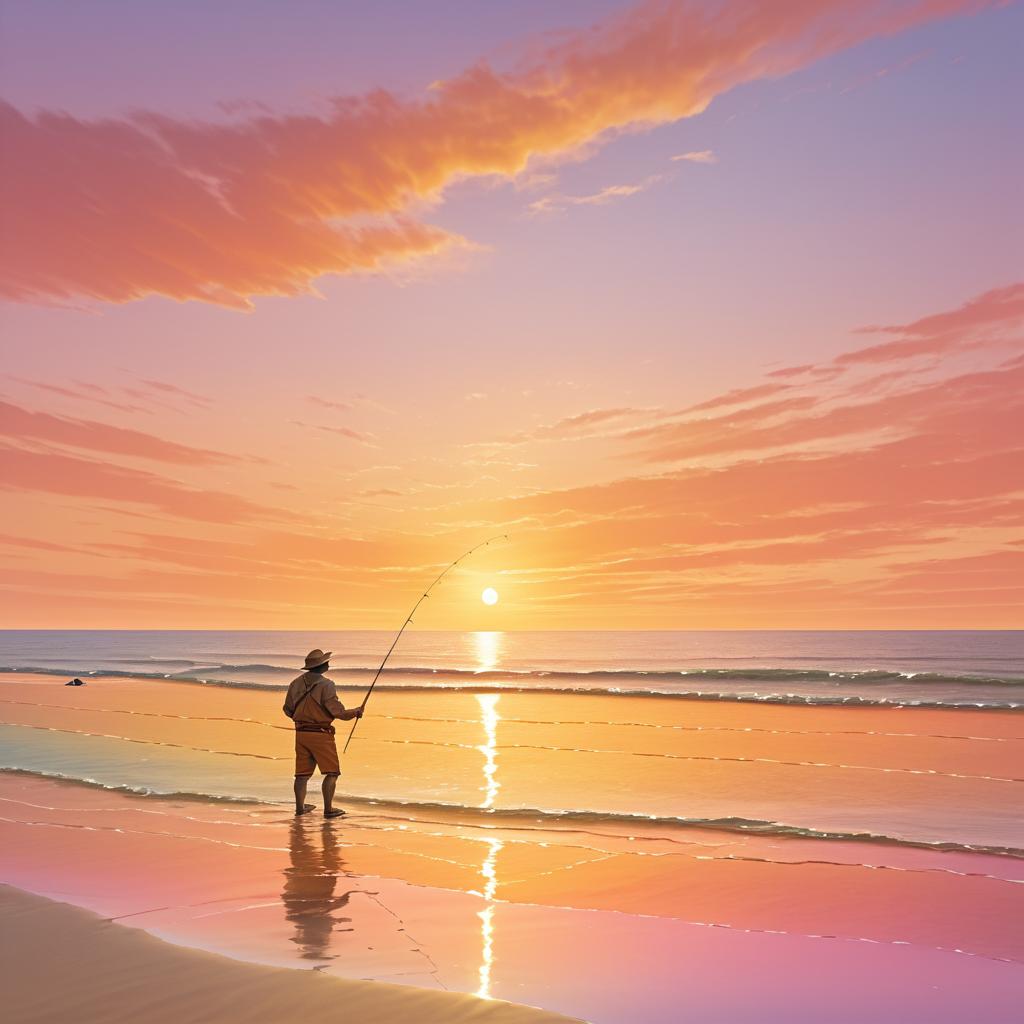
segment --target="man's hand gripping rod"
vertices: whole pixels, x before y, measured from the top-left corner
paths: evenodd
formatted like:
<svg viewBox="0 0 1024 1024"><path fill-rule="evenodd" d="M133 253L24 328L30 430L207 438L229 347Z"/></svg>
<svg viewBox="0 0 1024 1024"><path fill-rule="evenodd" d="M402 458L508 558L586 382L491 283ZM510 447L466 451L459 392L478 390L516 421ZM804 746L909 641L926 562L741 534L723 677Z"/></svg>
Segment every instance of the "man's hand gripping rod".
<svg viewBox="0 0 1024 1024"><path fill-rule="evenodd" d="M407 626L412 623L415 614L419 606L429 595L431 590L440 583L443 578L462 561L467 558L477 550L497 540L508 539L508 535L498 535L474 546L445 568L423 593L414 605L383 659L359 708L364 709L387 662ZM351 740L360 719L356 718L353 724L343 750L343 754L347 752Z"/></svg>

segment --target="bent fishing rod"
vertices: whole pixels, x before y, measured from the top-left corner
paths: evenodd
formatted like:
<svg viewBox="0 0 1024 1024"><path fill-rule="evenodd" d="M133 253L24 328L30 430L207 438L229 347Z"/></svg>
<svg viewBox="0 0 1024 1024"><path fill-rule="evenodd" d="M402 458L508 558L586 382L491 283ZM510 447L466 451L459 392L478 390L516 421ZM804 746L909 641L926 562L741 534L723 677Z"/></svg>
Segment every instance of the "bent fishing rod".
<svg viewBox="0 0 1024 1024"><path fill-rule="evenodd" d="M360 709L364 709L388 660L398 643L407 626L411 624L420 604L429 597L430 591L439 584L444 577L461 562L481 548L487 546L497 540L508 540L508 535L497 535L483 542L479 543L467 551L445 568L420 596L402 625L378 668L369 688L360 705ZM342 752L346 753L360 719L355 718Z"/></svg>

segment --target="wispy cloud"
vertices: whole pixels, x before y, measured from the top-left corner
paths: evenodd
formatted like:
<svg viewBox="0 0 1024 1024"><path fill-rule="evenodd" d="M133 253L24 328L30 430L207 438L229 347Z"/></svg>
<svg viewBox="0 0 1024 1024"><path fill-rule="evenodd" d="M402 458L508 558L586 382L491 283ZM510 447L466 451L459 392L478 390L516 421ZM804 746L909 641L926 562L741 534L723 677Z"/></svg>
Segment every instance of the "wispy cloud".
<svg viewBox="0 0 1024 1024"><path fill-rule="evenodd" d="M78 402L84 401L121 412L135 413L148 411L145 406L117 400L113 397L104 397L111 395L108 390L97 386L80 382L74 382L61 385L50 382L13 376L9 379L47 393Z"/></svg>
<svg viewBox="0 0 1024 1024"><path fill-rule="evenodd" d="M1020 547L1024 540L1024 439L1024 361L1014 289L996 289L954 309L890 328L896 348L879 353L876 346L851 351L828 363L794 368L781 395L756 384L715 396L678 415L660 417L617 434L615 442L629 444L648 471L600 483L534 492L494 502L463 503L458 512L464 519L514 523L519 544L538 544L548 557L523 571L543 589L545 600L569 623L614 615L621 625L630 621L624 594L643 605L642 623L651 623L651 608L663 608L662 622L692 621L711 624L832 625L940 622L1013 623L1008 611L1024 600ZM941 346L943 361L922 363L918 357L923 343ZM693 416L694 407L713 415Z"/></svg>
<svg viewBox="0 0 1024 1024"><path fill-rule="evenodd" d="M770 378L787 378L800 376L808 373L814 370L813 364L805 364L797 366L785 367L767 373L766 376Z"/></svg>
<svg viewBox="0 0 1024 1024"><path fill-rule="evenodd" d="M565 417L550 424L543 425L530 432L530 437L560 439L588 435L596 428L602 430L610 424L650 414L653 410L647 408L616 407L593 409Z"/></svg>
<svg viewBox="0 0 1024 1024"><path fill-rule="evenodd" d="M607 186L595 193L577 196L567 195L554 195L542 197L529 205L529 210L537 214L559 211L571 206L606 205L614 201L632 196L644 191L664 178L660 175L653 175L641 182L635 184Z"/></svg>
<svg viewBox="0 0 1024 1024"><path fill-rule="evenodd" d="M969 301L958 309L927 317L905 325L864 327L860 333L881 333L895 336L894 340L844 354L835 361L840 365L900 360L914 357L939 355L951 349L964 347L967 335L972 347L994 344L1020 343L1019 334L1012 333L1024 326L1024 282L989 291Z"/></svg>
<svg viewBox="0 0 1024 1024"><path fill-rule="evenodd" d="M294 514L261 506L239 496L217 491L188 487L178 482L144 471L59 452L28 450L0 445L0 489L55 494L74 499L91 498L152 507L175 519L226 524L272 520L286 521L295 519Z"/></svg>
<svg viewBox="0 0 1024 1024"><path fill-rule="evenodd" d="M36 551L44 551L62 553L75 553L77 549L70 546L33 538L8 535L0 535L0 544L15 548L23 548Z"/></svg>
<svg viewBox="0 0 1024 1024"><path fill-rule="evenodd" d="M631 126L653 126L700 114L716 96L744 82L787 74L839 49L940 17L990 6L985 0L833 0L767 5L731 0L714 5L647 0L586 30L526 46L517 70L503 73L482 62L436 85L421 99L404 99L381 90L359 97L334 97L328 115L274 115L243 110L240 120L208 124L150 112L88 122L55 110L26 115L6 103L0 109L4 148L4 269L0 293L13 300L55 302L86 300L123 303L155 294L179 300L195 299L245 310L255 296L312 293L317 277L371 271L469 244L458 235L415 219L425 201L436 201L450 183L477 175L516 179L535 157L559 158ZM605 202L621 193L574 198L584 202Z"/></svg>
<svg viewBox="0 0 1024 1024"><path fill-rule="evenodd" d="M141 384L146 388L161 395L179 399L183 399L195 406L205 408L213 405L213 399L207 396L202 395L176 384L170 382L152 379L142 379Z"/></svg>
<svg viewBox="0 0 1024 1024"><path fill-rule="evenodd" d="M94 421L57 416L46 412L28 410L8 402L0 401L0 435L15 441L38 441L74 448L190 466L215 465L263 460L183 445L152 434Z"/></svg>
<svg viewBox="0 0 1024 1024"><path fill-rule="evenodd" d="M476 441L463 444L464 448L481 448L492 452L490 458L494 458L494 452L504 448L515 448L533 441L583 440L609 436L609 431L616 432L622 429L625 421L633 420L654 414L658 411L650 407L611 407L591 409L531 428L506 437L491 441ZM509 465L532 465L509 461Z"/></svg>
<svg viewBox="0 0 1024 1024"><path fill-rule="evenodd" d="M316 395L308 395L306 400L323 408L348 413L360 408L395 416L396 410L386 406L362 393L354 393L343 399L329 399Z"/></svg>
<svg viewBox="0 0 1024 1024"><path fill-rule="evenodd" d="M375 435L360 431L350 427L334 425L312 424L297 420L290 420L293 425L308 429L344 437L370 447L377 447Z"/></svg>
<svg viewBox="0 0 1024 1024"><path fill-rule="evenodd" d="M105 558L98 594L187 596L201 571L204 597L280 623L281 606L295 607L296 620L327 614L310 594L310 580L356 592L361 623L389 610L379 580L415 587L419 577L486 530L514 532L515 543L501 553L501 567L528 598L531 621L570 626L859 626L1012 625L1024 595L1024 440L1024 365L1012 292L997 288L955 308L882 329L887 343L942 342L941 359L921 359L916 345L879 355L874 345L710 396L676 413L638 406L596 406L534 426L512 445L516 454L536 445L585 441L610 457L594 462L594 475L572 486L560 482L565 462L486 451L435 456L353 470L352 504L373 507L373 522L345 532L306 507L289 522L285 514L222 491L205 491L160 476L65 452L0 446L0 484L12 498L40 493L63 495L71 506L90 502L158 521L138 534L123 530L75 553L76 559ZM10 529L1 541L16 555L10 587L87 588L89 576L35 572L35 565L64 555L33 544L31 528ZM430 529L408 530L410 506ZM131 569L123 578L109 572L110 558ZM198 521L218 527L201 536L187 525Z"/></svg>
<svg viewBox="0 0 1024 1024"><path fill-rule="evenodd" d="M712 150L704 150L700 151L693 151L672 156L671 161L684 161L702 164L714 164L718 162L718 158Z"/></svg>
<svg viewBox="0 0 1024 1024"><path fill-rule="evenodd" d="M383 488L368 489L357 492L357 496L366 498L381 497L402 497L405 493L397 489L381 487Z"/></svg>
<svg viewBox="0 0 1024 1024"><path fill-rule="evenodd" d="M313 395L309 395L307 400L320 406L338 411L350 412L353 408L353 404L348 402L324 399Z"/></svg>
<svg viewBox="0 0 1024 1024"><path fill-rule="evenodd" d="M881 67L851 82L839 90L840 95L847 94L891 76L905 70L931 54L932 51L921 51L908 56L892 64Z"/></svg>
<svg viewBox="0 0 1024 1024"><path fill-rule="evenodd" d="M791 386L786 384L767 383L734 390L689 407L688 412L706 411L724 406L735 405L767 397L787 389Z"/></svg>

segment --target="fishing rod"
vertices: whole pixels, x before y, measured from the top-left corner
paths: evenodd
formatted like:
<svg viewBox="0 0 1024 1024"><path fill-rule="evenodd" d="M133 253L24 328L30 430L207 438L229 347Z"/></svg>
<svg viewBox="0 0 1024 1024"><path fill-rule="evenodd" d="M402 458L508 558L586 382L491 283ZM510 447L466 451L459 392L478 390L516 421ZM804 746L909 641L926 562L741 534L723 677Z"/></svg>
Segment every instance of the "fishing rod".
<svg viewBox="0 0 1024 1024"><path fill-rule="evenodd" d="M423 593L416 602L397 634L380 665L362 702L360 708L364 709L391 654L397 645L405 629L413 621L413 617L421 603L428 598L431 590L440 583L443 578L462 561L470 556L477 550L497 540L508 540L508 535L497 535L487 540L479 543L467 551L445 568ZM344 746L342 753L346 753L360 719L356 718L353 722L350 732Z"/></svg>

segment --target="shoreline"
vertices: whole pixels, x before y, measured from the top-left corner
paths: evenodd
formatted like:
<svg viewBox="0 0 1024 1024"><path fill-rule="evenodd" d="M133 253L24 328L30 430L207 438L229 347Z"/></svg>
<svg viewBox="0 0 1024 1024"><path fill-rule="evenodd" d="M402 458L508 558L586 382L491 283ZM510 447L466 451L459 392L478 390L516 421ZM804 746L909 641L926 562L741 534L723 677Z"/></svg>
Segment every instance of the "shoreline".
<svg viewBox="0 0 1024 1024"><path fill-rule="evenodd" d="M47 1024L73 1016L82 1021L284 1020L301 1019L230 1004L205 1018L194 1000L161 1018L135 1004L121 1017L79 1001L100 990L114 1004L125 985L136 985L135 935L152 937L144 975L180 975L191 990L191 967L180 971L164 953L177 951L252 970L273 999L285 999L265 970L307 980L303 999L331 980L415 996L466 993L432 1017L434 1003L406 1002L394 1013L372 999L362 1013L363 990L337 989L331 1005L349 1005L348 1019L373 1022L423 1021L514 1024L568 1018L535 1015L531 1007L610 1024L675 1021L682 990L699 1019L715 1019L725 1000L736 1022L756 1022L760 1009L720 989L721 964L749 964L753 988L771 990L795 963L814 964L813 978L800 974L805 998L790 1020L814 1024L839 996L856 1010L852 1020L878 1019L914 985L916 1011L954 1006L958 1018L1000 1023L1019 989L1024 956L1012 906L1020 900L1020 859L856 843L832 843L823 857L820 841L692 830L683 842L658 831L520 829L508 822L481 829L454 820L421 822L354 813L340 827L313 816L295 818L284 806L146 797L24 774L2 773L0 843L5 881L36 899L36 910L58 899L57 910L26 919L34 943L25 991L33 1012L12 1019ZM51 998L49 975L76 971L92 938L50 941L63 932L68 905L81 908L110 935L131 934L133 942L123 959L117 951L94 960L81 992ZM0 902L6 945L22 940L27 927ZM973 1018L967 1013L967 993L987 990L993 1015ZM509 1001L517 1016L481 1015L478 1005L492 995ZM208 981L211 1000L239 987L235 981ZM868 975L878 983L865 991L854 979ZM8 956L1 977L19 973Z"/></svg>
<svg viewBox="0 0 1024 1024"><path fill-rule="evenodd" d="M737 837L803 840L828 843L880 845L915 850L1024 860L1024 848L963 843L951 840L916 840L869 832L848 832L820 830L777 822L731 819L692 819L593 811L553 811L534 808L506 808L484 809L444 803L391 800L341 793L339 801L354 805L365 815L380 817L383 808L403 812L392 817L421 825L430 823L491 829L506 828L571 832L588 823L642 833L645 829L684 834L694 830ZM255 798L184 791L165 792L127 785L110 785L93 780L28 768L0 766L0 776L22 776L73 786L153 800L182 801L268 810L290 810L290 800L267 801Z"/></svg>
<svg viewBox="0 0 1024 1024"><path fill-rule="evenodd" d="M8 1019L24 1024L67 1020L169 1024L210 1021L225 1024L263 1020L297 1024L343 1012L363 1024L389 1024L414 1020L421 1024L568 1024L577 1019L504 1001L377 982L348 980L310 970L259 965L165 941L144 931L118 924L90 911L0 883L0 911L6 924L0 968Z"/></svg>

